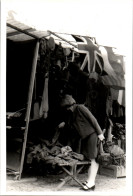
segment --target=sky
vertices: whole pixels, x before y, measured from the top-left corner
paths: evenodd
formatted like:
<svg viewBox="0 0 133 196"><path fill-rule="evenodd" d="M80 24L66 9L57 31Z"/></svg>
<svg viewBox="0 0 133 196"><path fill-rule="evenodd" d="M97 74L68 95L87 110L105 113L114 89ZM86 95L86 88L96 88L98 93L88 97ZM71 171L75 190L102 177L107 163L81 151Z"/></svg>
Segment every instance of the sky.
<svg viewBox="0 0 133 196"><path fill-rule="evenodd" d="M127 55L127 49L131 43L132 15L132 0L22 0L2 0L5 2L6 12L8 13L9 9L15 11L14 16L16 19L34 27L39 30L50 30L55 32L70 33L78 34L83 35L88 35L96 38L97 42L101 45L116 47L122 54Z"/></svg>

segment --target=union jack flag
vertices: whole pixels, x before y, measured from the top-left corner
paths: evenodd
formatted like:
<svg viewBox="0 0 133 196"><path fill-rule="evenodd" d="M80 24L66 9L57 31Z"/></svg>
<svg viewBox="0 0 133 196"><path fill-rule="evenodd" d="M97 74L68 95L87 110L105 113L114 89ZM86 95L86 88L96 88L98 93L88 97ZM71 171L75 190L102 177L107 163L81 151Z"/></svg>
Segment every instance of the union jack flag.
<svg viewBox="0 0 133 196"><path fill-rule="evenodd" d="M103 70L103 61L102 57L101 52L99 49L98 44L97 46L96 42L94 38L92 38L85 36L74 36L76 40L77 39L78 39L77 44L78 48L78 52L86 55L85 56L85 57L83 62L81 66L81 70L85 70L84 69L86 66L87 64L87 69L89 73L92 72L99 72L97 73L101 74ZM80 40L82 41L79 41Z"/></svg>
<svg viewBox="0 0 133 196"><path fill-rule="evenodd" d="M101 51L104 62L104 68L105 72L109 75L102 76L102 79L103 83L109 86L111 86L116 89L123 89L125 88L124 67L124 62L123 57L122 55L118 55L113 51L113 47L101 46L99 48Z"/></svg>
<svg viewBox="0 0 133 196"><path fill-rule="evenodd" d="M121 55L116 54L113 49L114 48L110 47L104 46L104 47L106 50L108 54L108 58L110 63L112 67L116 74L117 73L119 75L124 76L125 72L124 71L124 57Z"/></svg>
<svg viewBox="0 0 133 196"><path fill-rule="evenodd" d="M114 53L113 50L109 49L112 47L99 46L96 42L94 38L92 38L85 36L78 36L77 47L78 45L78 52L86 55L81 66L81 70L85 71L84 70L86 67L87 65L87 70L90 74L95 72L99 74L101 77L103 83L108 86L112 86L113 88L122 89L125 87L124 74L122 70L122 66L121 61L122 63L122 57L120 60L120 54L119 56Z"/></svg>

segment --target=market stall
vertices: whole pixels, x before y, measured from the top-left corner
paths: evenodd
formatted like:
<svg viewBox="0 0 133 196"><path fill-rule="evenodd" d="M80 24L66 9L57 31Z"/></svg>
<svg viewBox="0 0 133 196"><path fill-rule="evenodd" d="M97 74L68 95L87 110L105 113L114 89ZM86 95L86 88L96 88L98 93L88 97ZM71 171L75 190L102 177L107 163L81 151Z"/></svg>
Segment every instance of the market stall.
<svg viewBox="0 0 133 196"><path fill-rule="evenodd" d="M34 162L39 164L50 163L60 166L67 165L68 160L74 163L84 161L84 159L78 150L73 148L69 152L69 157L63 156L64 152L63 150L68 144L69 137L64 130L59 133L58 124L66 117L60 107L60 100L64 94L71 94L75 99L79 103L85 104L95 117L103 130L106 129L105 136L106 143L104 150L109 152L108 144L112 146L116 145L123 150L118 161L124 160L126 151L125 146L125 108L124 95L125 91L124 76L124 71L122 66L123 60L121 55L116 55L113 51L111 47L98 46L96 42L95 38L76 35L54 33L50 31L41 32L9 19L7 22L7 71L7 155L7 170L15 174L20 180L24 165L30 165ZM16 157L14 161L12 154L15 152ZM11 146L15 147L11 150Z"/></svg>

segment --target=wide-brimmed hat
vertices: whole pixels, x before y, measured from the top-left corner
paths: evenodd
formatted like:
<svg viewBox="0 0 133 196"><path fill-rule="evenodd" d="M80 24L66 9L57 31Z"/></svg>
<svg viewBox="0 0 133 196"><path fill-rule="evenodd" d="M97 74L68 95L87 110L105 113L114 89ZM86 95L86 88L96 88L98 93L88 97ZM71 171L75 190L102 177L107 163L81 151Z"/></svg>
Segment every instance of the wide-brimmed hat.
<svg viewBox="0 0 133 196"><path fill-rule="evenodd" d="M60 103L61 107L64 107L71 106L76 103L76 102L71 95L65 95L62 99Z"/></svg>

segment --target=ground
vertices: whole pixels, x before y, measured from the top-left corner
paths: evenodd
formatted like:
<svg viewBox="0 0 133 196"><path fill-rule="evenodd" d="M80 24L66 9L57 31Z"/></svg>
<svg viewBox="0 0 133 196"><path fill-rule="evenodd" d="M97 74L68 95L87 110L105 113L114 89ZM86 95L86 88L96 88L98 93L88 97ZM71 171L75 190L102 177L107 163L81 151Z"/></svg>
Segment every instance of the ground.
<svg viewBox="0 0 133 196"><path fill-rule="evenodd" d="M57 175L49 174L48 174L44 176L36 176L22 177L20 181L16 180L14 180L14 176L7 176L7 193L19 192L20 193L28 192L29 193L36 192L40 192L40 194L53 193L59 193L63 192L64 193L68 192L74 194L78 193L79 194L92 194L90 192L82 190L81 189L80 185L79 185L73 180L68 182L64 185L58 190L57 191L57 186L61 183L61 179L65 176L65 173L62 173ZM110 194L116 193L116 195L122 195L125 193L126 196L126 179L125 177L121 178L115 178L98 174L96 178L96 187L94 192L92 193L101 193L109 195ZM78 178L82 183L87 177L87 173L78 174Z"/></svg>

